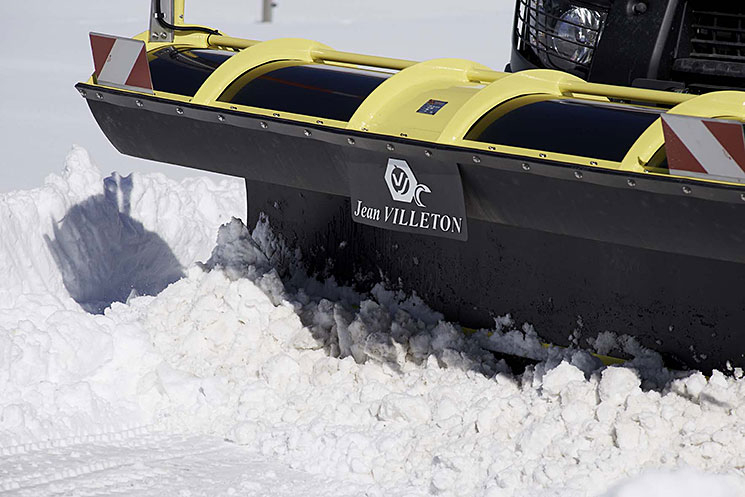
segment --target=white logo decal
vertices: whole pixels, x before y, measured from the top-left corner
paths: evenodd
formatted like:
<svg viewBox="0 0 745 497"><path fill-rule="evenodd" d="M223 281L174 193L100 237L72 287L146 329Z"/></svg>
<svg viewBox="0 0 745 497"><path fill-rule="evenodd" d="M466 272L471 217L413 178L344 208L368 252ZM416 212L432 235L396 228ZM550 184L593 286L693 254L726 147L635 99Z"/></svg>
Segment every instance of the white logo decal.
<svg viewBox="0 0 745 497"><path fill-rule="evenodd" d="M426 207L422 202L420 196L423 193L431 193L430 188L424 184L420 184L406 161L398 159L389 159L387 168L385 174L385 180L393 200L401 202L410 203L413 201L420 207Z"/></svg>

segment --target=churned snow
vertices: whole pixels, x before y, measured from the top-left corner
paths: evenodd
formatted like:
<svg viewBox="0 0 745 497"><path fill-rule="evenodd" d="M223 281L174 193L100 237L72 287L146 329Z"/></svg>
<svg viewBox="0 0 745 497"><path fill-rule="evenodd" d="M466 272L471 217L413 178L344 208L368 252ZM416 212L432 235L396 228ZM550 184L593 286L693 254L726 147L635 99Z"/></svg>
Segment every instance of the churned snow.
<svg viewBox="0 0 745 497"><path fill-rule="evenodd" d="M246 211L241 181L170 180L158 174L103 177L80 147L71 150L63 173L50 176L41 188L0 195L0 444L0 487L20 495L107 495L117 490L134 495L339 495L578 496L745 496L745 382L736 374L675 373L663 369L654 353L626 343L626 350L637 356L627 367L605 367L585 351L541 348L536 330L501 317L493 329L467 335L416 298L378 286L369 294L306 278L296 255L274 236L266 220L250 232L238 218ZM522 351L539 361L517 375L492 351Z"/></svg>

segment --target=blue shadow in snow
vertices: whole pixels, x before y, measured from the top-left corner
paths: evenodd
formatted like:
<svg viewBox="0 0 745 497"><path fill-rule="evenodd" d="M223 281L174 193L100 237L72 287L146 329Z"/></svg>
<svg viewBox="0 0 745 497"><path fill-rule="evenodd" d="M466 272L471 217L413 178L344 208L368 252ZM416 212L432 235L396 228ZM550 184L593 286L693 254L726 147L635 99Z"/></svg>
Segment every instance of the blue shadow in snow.
<svg viewBox="0 0 745 497"><path fill-rule="evenodd" d="M146 230L143 225L130 216L130 201L133 184L131 176L122 177L115 173L104 179L104 194L91 197L69 209L64 218L53 225L53 238L45 237L47 244L62 275L65 286L72 298L88 312L100 314L114 302L124 302L132 295L155 295L171 283L183 277L183 269L167 243L157 234Z"/></svg>

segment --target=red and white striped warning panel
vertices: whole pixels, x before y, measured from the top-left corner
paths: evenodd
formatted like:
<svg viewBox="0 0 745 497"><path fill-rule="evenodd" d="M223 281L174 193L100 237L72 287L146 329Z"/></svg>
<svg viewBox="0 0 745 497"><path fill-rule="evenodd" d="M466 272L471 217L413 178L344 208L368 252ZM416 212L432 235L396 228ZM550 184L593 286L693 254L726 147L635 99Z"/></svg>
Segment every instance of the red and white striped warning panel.
<svg viewBox="0 0 745 497"><path fill-rule="evenodd" d="M95 79L98 84L137 91L154 92L147 58L145 45L144 41L97 33L90 33L90 38L95 70Z"/></svg>
<svg viewBox="0 0 745 497"><path fill-rule="evenodd" d="M671 173L703 178L741 182L745 182L745 135L742 122L701 118L681 115L663 114L662 120L668 164Z"/></svg>

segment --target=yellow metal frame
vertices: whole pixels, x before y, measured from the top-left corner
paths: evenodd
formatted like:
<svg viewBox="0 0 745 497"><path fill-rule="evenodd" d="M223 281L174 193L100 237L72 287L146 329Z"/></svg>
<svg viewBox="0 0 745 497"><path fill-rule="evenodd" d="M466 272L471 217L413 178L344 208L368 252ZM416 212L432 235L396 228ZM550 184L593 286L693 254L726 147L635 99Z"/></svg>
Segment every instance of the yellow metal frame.
<svg viewBox="0 0 745 497"><path fill-rule="evenodd" d="M385 134L391 134L416 139L437 141L439 130L449 122L457 110L456 105L464 103L479 91L480 85L473 84L468 76L471 71L489 71L486 67L471 61L456 59L437 59L412 65L396 73L381 84L366 98L349 121L349 129ZM429 98L449 102L433 116L416 112Z"/></svg>
<svg viewBox="0 0 745 497"><path fill-rule="evenodd" d="M155 91L155 95L172 100L289 119L300 122L426 141L444 145L464 147L476 151L495 152L527 158L548 159L564 163L676 177L659 173L652 162L665 143L660 120L655 121L638 139L621 162L616 162L472 141L464 138L477 121L494 108L521 97L543 95L553 98L571 98L598 101L616 101L669 107L668 113L702 117L732 119L745 122L745 92L715 92L699 96L670 92L589 83L573 75L553 70L533 70L512 74L494 71L474 62L458 59L439 59L422 62L337 51L316 41L292 38L284 38L265 42L197 32L176 33L173 43L151 42L146 31L134 37L145 42L149 53L166 46L182 48L213 48L238 52L212 73L193 97ZM247 72L266 64L280 61L294 61L397 71L368 96L348 122L337 121L261 108L243 106L217 101L230 84ZM422 114L415 111L430 98L448 102L434 115ZM183 25L183 0L175 0L175 22ZM689 180L743 186L738 183L685 177Z"/></svg>

